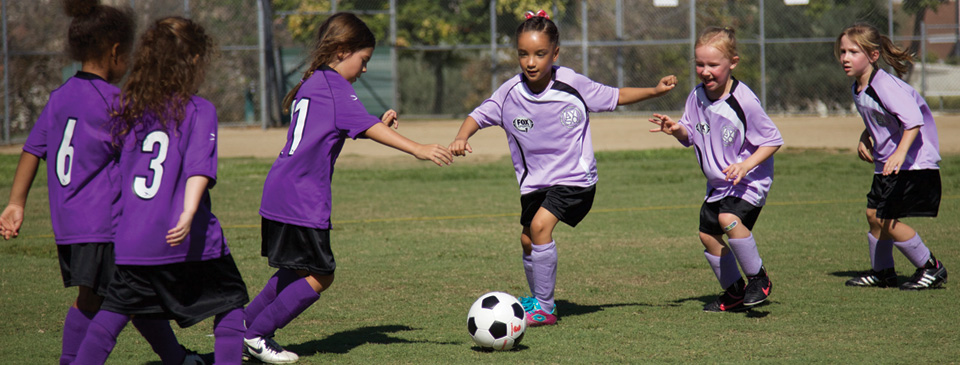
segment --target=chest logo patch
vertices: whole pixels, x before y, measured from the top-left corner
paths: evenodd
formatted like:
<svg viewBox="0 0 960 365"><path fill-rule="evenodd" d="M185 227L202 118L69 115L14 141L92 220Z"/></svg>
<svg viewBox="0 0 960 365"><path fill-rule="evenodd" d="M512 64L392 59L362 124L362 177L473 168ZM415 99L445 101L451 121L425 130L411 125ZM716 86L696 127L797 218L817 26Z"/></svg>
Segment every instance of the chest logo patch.
<svg viewBox="0 0 960 365"><path fill-rule="evenodd" d="M724 146L731 146L733 143L738 131L734 126L727 125L722 128L722 141Z"/></svg>
<svg viewBox="0 0 960 365"><path fill-rule="evenodd" d="M518 117L513 120L513 124L514 128L521 132L526 132L534 127L534 123L531 119L524 117Z"/></svg>
<svg viewBox="0 0 960 365"><path fill-rule="evenodd" d="M566 127L571 129L577 126L585 119L582 111L574 105L569 105L563 109L560 115L560 121L562 125Z"/></svg>
<svg viewBox="0 0 960 365"><path fill-rule="evenodd" d="M709 134L710 130L710 129L709 125L705 122L700 122L702 123L697 124L696 129L701 134L705 135Z"/></svg>
<svg viewBox="0 0 960 365"><path fill-rule="evenodd" d="M878 111L872 111L874 123L880 126L884 126L887 124L887 120L884 114Z"/></svg>

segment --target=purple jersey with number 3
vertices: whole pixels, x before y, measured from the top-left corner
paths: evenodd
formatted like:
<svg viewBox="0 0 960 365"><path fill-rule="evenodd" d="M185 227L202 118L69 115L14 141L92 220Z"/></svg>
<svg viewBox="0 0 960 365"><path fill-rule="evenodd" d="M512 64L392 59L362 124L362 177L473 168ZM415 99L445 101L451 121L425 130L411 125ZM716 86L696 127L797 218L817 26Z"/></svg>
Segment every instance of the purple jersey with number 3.
<svg viewBox="0 0 960 365"><path fill-rule="evenodd" d="M260 211L262 217L278 222L316 229L331 229L330 221L332 204L331 183L335 163L340 153L346 138L354 139L381 120L369 114L357 97L352 85L333 69L324 65L303 82L291 106L291 120L286 143L267 176L264 186Z"/></svg>
<svg viewBox="0 0 960 365"><path fill-rule="evenodd" d="M742 162L751 156L759 147L783 145L783 140L778 129L764 111L757 96L744 84L735 79L728 95L718 100L709 100L701 83L690 94L687 99L684 113L679 122L687 131L688 141L680 141L685 147L694 146L700 166L707 179L706 201L714 202L728 196L742 199L755 206L763 206L772 183L774 170L774 160L772 156L747 172L737 185L733 185L733 180L727 180L723 170L733 164Z"/></svg>
<svg viewBox="0 0 960 365"><path fill-rule="evenodd" d="M871 76L868 87L858 93L854 82L852 91L856 107L874 141L873 156L875 163L875 173L882 173L884 165L897 149L904 130L919 127L919 133L909 150L900 170L939 169L939 145L937 128L930 109L921 95L907 83L881 69L877 69Z"/></svg>
<svg viewBox="0 0 960 365"><path fill-rule="evenodd" d="M524 82L525 76L518 74L499 87L492 96L468 115L477 121L479 128L499 126L505 130L521 194L527 194L542 188L558 185L585 187L594 185L598 180L590 129L589 112L613 111L618 103L619 89L598 83L565 67L554 66L553 78L544 91L534 95Z"/></svg>
<svg viewBox="0 0 960 365"><path fill-rule="evenodd" d="M118 88L92 73L79 72L52 93L24 145L23 150L47 161L48 190L51 220L57 244L114 242L114 225L117 214L114 205L119 197L119 189L116 185L117 172L115 155L111 146L111 135L107 127L109 106L119 92Z"/></svg>
<svg viewBox="0 0 960 365"><path fill-rule="evenodd" d="M124 137L120 155L121 195L122 214L118 225L115 246L117 264L147 266L215 259L230 253L218 219L212 214L209 190L216 182L217 164L217 117L214 105L205 99L194 96L186 104L183 122L174 130L164 129L151 113L145 116L141 124ZM187 179L193 176L205 176L211 179L193 218L189 234L180 245L172 247L166 242L167 231L176 226L184 207L184 197Z"/></svg>

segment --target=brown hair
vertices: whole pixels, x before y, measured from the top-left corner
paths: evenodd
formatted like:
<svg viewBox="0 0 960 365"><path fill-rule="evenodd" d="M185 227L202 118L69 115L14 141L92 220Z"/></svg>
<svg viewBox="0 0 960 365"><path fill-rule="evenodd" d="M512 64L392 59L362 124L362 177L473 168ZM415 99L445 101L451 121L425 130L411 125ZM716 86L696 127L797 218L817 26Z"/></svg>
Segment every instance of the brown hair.
<svg viewBox="0 0 960 365"><path fill-rule="evenodd" d="M105 5L101 5L99 0L63 0L62 4L66 14L73 18L69 26L67 48L70 58L80 62L95 60L110 52L114 44L119 44L118 54L127 54L132 50L136 25L132 9L128 8L121 9Z"/></svg>
<svg viewBox="0 0 960 365"><path fill-rule="evenodd" d="M842 37L846 35L851 41L859 46L868 56L873 52L878 50L881 57L886 63L893 67L898 77L902 77L909 69L913 61L913 55L895 45L889 38L881 34L877 28L865 23L857 23L844 29L837 37L834 48L835 57L840 61L840 45ZM875 61L874 68L879 68Z"/></svg>
<svg viewBox="0 0 960 365"><path fill-rule="evenodd" d="M113 113L116 124L112 133L119 139L132 131L145 115L151 115L157 119L165 129L172 129L178 126L184 117L186 104L202 82L204 77L206 67L215 53L213 41L206 33L202 26L188 19L180 17L166 17L158 20L142 35L134 60L131 73L120 95L119 102Z"/></svg>
<svg viewBox="0 0 960 365"><path fill-rule="evenodd" d="M296 95L304 81L311 77L315 70L336 60L340 53L352 53L367 48L375 47L376 39L365 23L352 13L340 12L331 16L320 25L316 44L311 57L312 61L300 81L285 97L283 101L283 114L290 113L290 108Z"/></svg>
<svg viewBox="0 0 960 365"><path fill-rule="evenodd" d="M554 22L549 18L543 10L541 10L537 13L529 12L527 14L528 18L518 26L515 35L515 42L518 42L520 35L526 32L534 31L546 34L552 46L559 46L559 33L558 28Z"/></svg>
<svg viewBox="0 0 960 365"><path fill-rule="evenodd" d="M725 55L728 59L733 60L733 58L738 56L737 45L735 35L735 30L731 27L708 27L699 36L695 44L695 48L698 47L708 45L715 48Z"/></svg>

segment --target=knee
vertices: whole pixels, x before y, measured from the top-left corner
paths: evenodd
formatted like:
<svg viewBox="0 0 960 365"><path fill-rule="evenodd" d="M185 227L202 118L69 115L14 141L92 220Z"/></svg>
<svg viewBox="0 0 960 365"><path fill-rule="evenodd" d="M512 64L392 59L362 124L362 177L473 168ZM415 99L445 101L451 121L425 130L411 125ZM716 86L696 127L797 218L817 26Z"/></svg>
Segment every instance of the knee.
<svg viewBox="0 0 960 365"><path fill-rule="evenodd" d="M333 283L335 278L334 274L326 275L311 274L310 276L319 286L311 284L316 292L320 293L328 289Z"/></svg>
<svg viewBox="0 0 960 365"><path fill-rule="evenodd" d="M726 231L728 231L735 227L734 226L739 224L740 218L733 214L729 213L720 213L718 216L718 221L723 229Z"/></svg>
<svg viewBox="0 0 960 365"><path fill-rule="evenodd" d="M881 227L882 225L881 221L876 215L876 211L874 210L867 210L865 215L868 223L871 227Z"/></svg>

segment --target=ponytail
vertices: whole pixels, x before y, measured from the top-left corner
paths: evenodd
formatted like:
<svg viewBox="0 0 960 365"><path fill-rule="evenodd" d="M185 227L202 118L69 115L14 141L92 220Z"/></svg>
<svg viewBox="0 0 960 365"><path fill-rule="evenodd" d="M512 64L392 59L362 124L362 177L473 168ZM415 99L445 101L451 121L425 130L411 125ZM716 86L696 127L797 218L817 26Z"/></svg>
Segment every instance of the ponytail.
<svg viewBox="0 0 960 365"><path fill-rule="evenodd" d="M871 25L864 23L858 23L844 29L838 36L836 40L834 49L835 57L840 61L840 43L843 36L847 36L849 40L856 44L867 54L878 51L882 59L893 68L899 78L904 76L910 69L914 56L893 43L891 39L880 34L879 30ZM874 64L875 69L878 66Z"/></svg>
<svg viewBox="0 0 960 365"><path fill-rule="evenodd" d="M898 77L901 77L908 72L913 61L913 57L911 54L895 45L888 37L881 35L881 50L880 54L884 61L894 69Z"/></svg>

